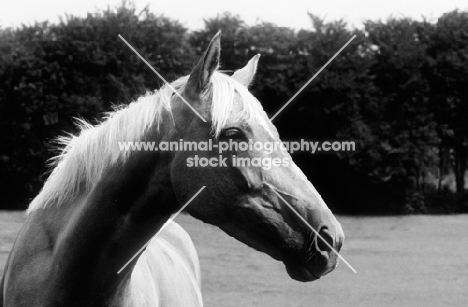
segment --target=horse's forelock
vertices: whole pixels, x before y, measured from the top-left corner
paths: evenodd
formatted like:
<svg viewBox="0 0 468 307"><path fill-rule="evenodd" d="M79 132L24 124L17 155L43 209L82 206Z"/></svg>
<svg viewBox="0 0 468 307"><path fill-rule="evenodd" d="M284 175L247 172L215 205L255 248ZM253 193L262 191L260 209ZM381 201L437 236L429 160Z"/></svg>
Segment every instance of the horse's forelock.
<svg viewBox="0 0 468 307"><path fill-rule="evenodd" d="M220 72L215 72L211 79L212 86L210 92L212 99L211 111L212 119L212 131L216 139L228 123L233 123L251 126L257 124L263 127L271 133L268 126L268 118L263 109L260 103L248 90L244 85L231 78L227 75ZM241 103L240 111L231 114L235 103Z"/></svg>

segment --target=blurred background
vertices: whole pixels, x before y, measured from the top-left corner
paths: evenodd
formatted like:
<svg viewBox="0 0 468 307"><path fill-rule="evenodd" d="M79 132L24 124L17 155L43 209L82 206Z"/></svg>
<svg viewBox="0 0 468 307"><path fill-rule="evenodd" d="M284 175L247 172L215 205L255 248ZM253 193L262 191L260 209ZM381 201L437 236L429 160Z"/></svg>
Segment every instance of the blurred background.
<svg viewBox="0 0 468 307"><path fill-rule="evenodd" d="M275 120L282 139L335 140L354 140L357 151L351 152L294 155L294 159L321 193L329 206L339 213L354 214L425 213L467 213L466 176L468 145L468 8L451 2L433 8L425 18L417 5L408 5L406 11L375 3L377 11L360 6L352 10L345 4L330 9L332 16L345 15L340 20L326 17L323 7L303 4L283 6L282 15L277 5L272 5L270 15L266 14L269 5L225 3L232 11L220 11L220 3L214 8L209 3L202 5L158 2L145 6L124 2L102 9L82 4L76 16L73 11L62 13L67 5L53 7L49 0L37 8L12 3L2 11L0 39L0 209L24 209L40 189L45 178L45 161L55 153L49 150L52 139L65 132L74 132L73 117L82 117L94 123L114 104L127 104L146 91L159 88L163 82L116 37L121 33L168 81L188 74L214 34L222 29L222 69L234 70L240 68L255 54L262 54L256 79L250 90L262 101L265 111L272 116L353 34L358 36ZM215 9L216 15L197 17ZM264 21L257 16L271 16L272 20ZM37 22L38 15L51 19ZM367 11L377 19L368 19L365 15ZM244 21L242 11L251 22Z"/></svg>

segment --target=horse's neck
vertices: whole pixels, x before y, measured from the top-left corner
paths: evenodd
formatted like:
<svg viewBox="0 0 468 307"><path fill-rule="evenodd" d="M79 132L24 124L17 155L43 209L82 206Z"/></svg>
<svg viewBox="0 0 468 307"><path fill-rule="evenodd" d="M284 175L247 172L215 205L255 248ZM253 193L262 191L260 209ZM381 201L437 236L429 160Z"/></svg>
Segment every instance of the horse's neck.
<svg viewBox="0 0 468 307"><path fill-rule="evenodd" d="M78 297L89 297L98 298L103 301L111 299L116 293L117 289L127 282L137 258L118 275L117 272L157 231L161 226L176 209L177 202L173 194L169 174L170 156L158 156L153 152L139 152L131 155L125 163L112 166L103 173L101 178L92 189L77 196L73 202L59 209L55 208L44 209L43 215L54 210L62 210L59 214L51 213L49 224L62 224L53 226L57 229L53 253L53 264L58 269L51 272L51 290L55 296L59 292L65 300Z"/></svg>

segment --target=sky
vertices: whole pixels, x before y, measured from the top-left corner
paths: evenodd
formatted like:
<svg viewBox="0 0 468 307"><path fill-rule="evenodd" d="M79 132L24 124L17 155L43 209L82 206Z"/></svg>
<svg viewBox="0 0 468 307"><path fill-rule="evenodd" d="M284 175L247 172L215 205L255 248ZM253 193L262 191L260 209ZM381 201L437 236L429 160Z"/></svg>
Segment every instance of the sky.
<svg viewBox="0 0 468 307"><path fill-rule="evenodd" d="M441 14L457 9L468 10L468 0L441 0L437 1L419 0L393 0L389 1L375 0L328 0L324 1L306 0L275 0L265 1L243 0L202 0L198 1L178 0L133 0L138 10L149 4L151 12L162 13L179 21L187 27L194 30L203 28L203 18L215 17L219 13L227 11L239 15L249 25L253 25L257 20L273 22L279 26L297 28L310 28L310 21L307 15L308 11L329 21L342 18L354 27L361 27L363 21L367 19L375 20L380 19L384 20L389 16L401 17L406 16L421 20L423 15L434 22ZM48 20L54 22L58 22L58 16L62 16L66 13L78 16L84 16L88 13L94 13L109 6L112 8L118 6L123 0L3 0L0 9L0 27L16 27L22 24L33 24L35 20L40 21Z"/></svg>

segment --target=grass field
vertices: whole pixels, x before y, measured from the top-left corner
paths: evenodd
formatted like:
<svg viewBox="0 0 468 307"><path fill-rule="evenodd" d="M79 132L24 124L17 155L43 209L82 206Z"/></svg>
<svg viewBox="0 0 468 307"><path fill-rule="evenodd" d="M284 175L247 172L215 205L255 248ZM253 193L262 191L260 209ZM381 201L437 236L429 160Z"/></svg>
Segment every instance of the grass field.
<svg viewBox="0 0 468 307"><path fill-rule="evenodd" d="M448 216L359 217L338 216L347 237L341 254L358 270L357 274L352 273L343 263L332 273L313 283L301 283L291 280L286 273L282 264L241 244L214 227L206 225L187 216L179 216L176 220L190 233L199 253L203 280L202 288L205 306L212 307L255 306L281 307L316 306L324 307L329 306L468 306L468 215ZM0 274L23 218L22 213L0 212Z"/></svg>

